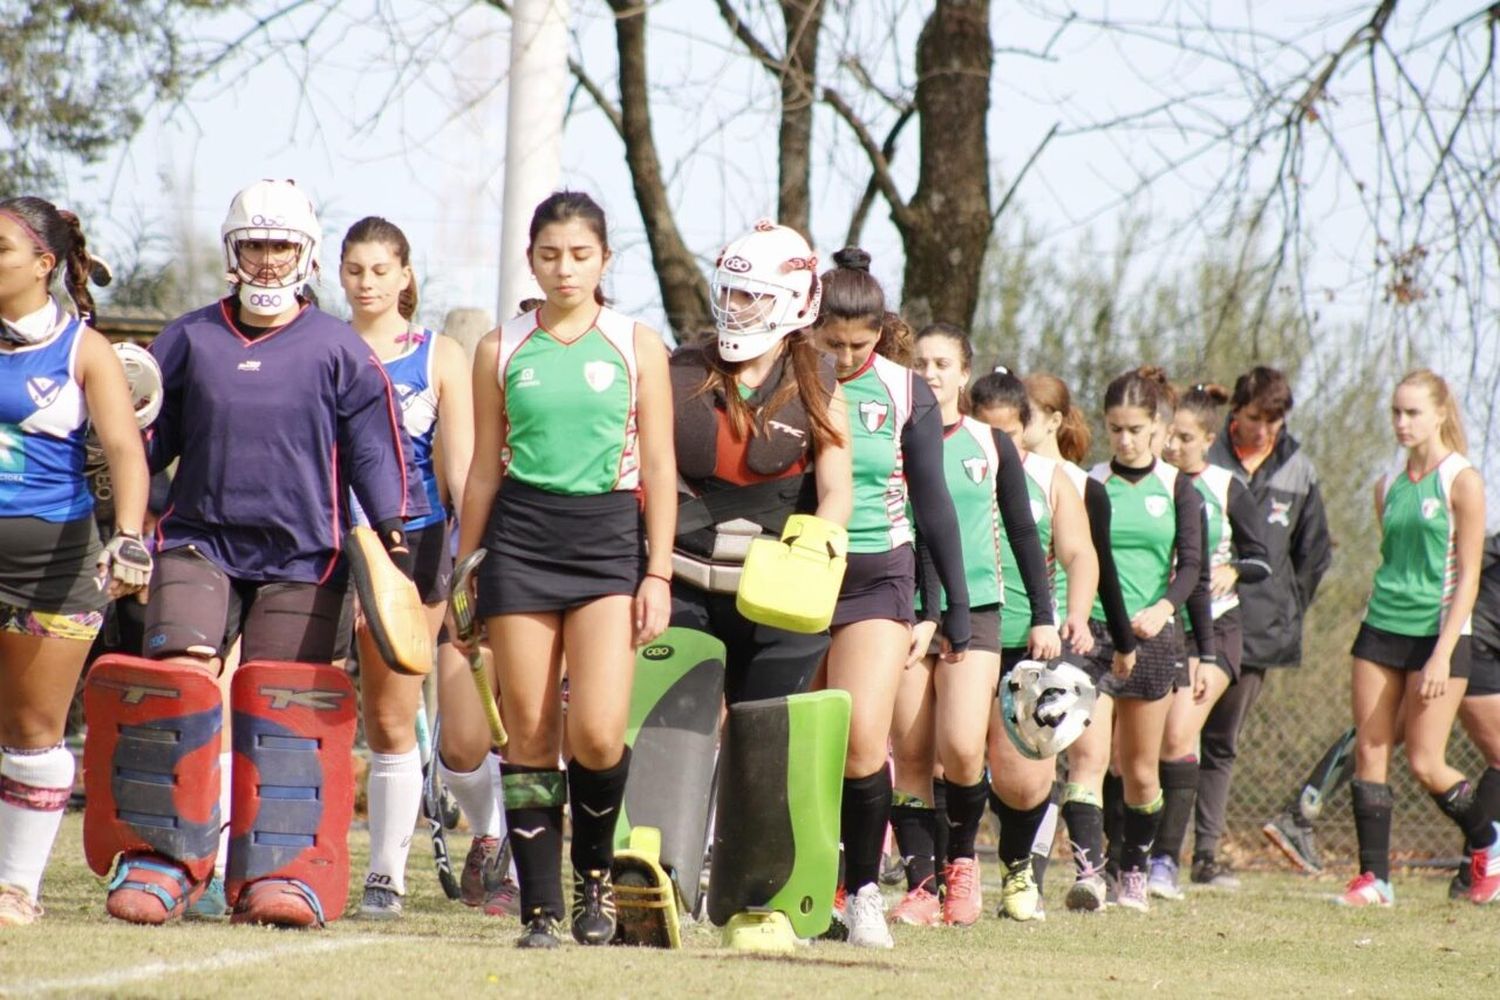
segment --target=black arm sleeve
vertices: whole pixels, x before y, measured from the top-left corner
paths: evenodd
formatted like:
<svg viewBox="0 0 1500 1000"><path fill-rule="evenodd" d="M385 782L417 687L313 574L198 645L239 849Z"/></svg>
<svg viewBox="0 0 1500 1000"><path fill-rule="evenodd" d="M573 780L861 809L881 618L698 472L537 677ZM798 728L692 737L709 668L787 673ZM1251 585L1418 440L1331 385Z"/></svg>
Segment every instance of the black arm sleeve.
<svg viewBox="0 0 1500 1000"><path fill-rule="evenodd" d="M1317 484L1312 483L1290 540L1290 556L1296 577L1298 595L1304 610L1312 603L1322 578L1332 564L1331 541L1323 502Z"/></svg>
<svg viewBox="0 0 1500 1000"><path fill-rule="evenodd" d="M1029 600L1031 627L1055 624L1046 559L1031 509L1026 477L1020 455L1009 436L997 430L992 430L993 440L999 456L999 465L996 476L996 497L1007 538L1011 546Z"/></svg>
<svg viewBox="0 0 1500 1000"><path fill-rule="evenodd" d="M1177 475L1174 493L1176 521L1175 544L1176 569L1164 597L1177 609L1185 607L1195 635L1200 657L1207 658L1214 655L1212 635L1213 626L1207 590L1203 583L1205 520L1202 498L1188 475Z"/></svg>
<svg viewBox="0 0 1500 1000"><path fill-rule="evenodd" d="M1192 626L1191 639L1192 652L1201 659L1213 656L1212 625L1211 556L1208 548L1208 508L1203 505L1201 563L1198 584L1189 596L1186 603L1187 617ZM1208 632L1201 631L1204 622L1208 623Z"/></svg>
<svg viewBox="0 0 1500 1000"><path fill-rule="evenodd" d="M943 630L956 652L965 650L971 638L968 591L964 571L961 540L956 512L946 484L943 465L944 449L942 416L932 390L925 382L914 378L912 382L913 413L902 431L903 462L910 503L918 532L925 540L948 600L948 610L944 616Z"/></svg>
<svg viewBox="0 0 1500 1000"><path fill-rule="evenodd" d="M1126 653L1133 652L1138 644L1131 627L1130 618L1122 593L1112 553L1111 534L1112 509L1105 486L1091 476L1085 481L1084 501L1099 568L1098 594L1106 616L1106 624L1116 651Z"/></svg>
<svg viewBox="0 0 1500 1000"><path fill-rule="evenodd" d="M916 585L921 607L919 621L941 621L941 604L942 596L941 587L930 549L927 545L923 536L918 533L915 544L917 567Z"/></svg>
<svg viewBox="0 0 1500 1000"><path fill-rule="evenodd" d="M1272 572L1262 530L1263 518L1253 496L1240 480L1232 479L1229 487L1227 513L1232 533L1232 544L1235 557L1231 564L1238 574L1240 583L1254 584L1267 579Z"/></svg>

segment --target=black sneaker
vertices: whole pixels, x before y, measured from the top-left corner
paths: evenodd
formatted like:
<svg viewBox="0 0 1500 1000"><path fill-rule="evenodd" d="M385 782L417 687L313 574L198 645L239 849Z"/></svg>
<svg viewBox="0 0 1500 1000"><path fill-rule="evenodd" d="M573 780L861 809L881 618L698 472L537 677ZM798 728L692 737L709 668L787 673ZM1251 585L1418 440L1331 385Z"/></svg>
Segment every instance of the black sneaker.
<svg viewBox="0 0 1500 1000"><path fill-rule="evenodd" d="M1315 834L1311 825L1300 822L1300 818L1289 811L1284 811L1266 823L1262 828L1262 833L1273 846L1277 847L1298 870L1307 874L1319 874L1324 870L1315 845Z"/></svg>
<svg viewBox="0 0 1500 1000"><path fill-rule="evenodd" d="M560 924L558 920L544 911L538 911L526 924L522 935L516 942L517 948L530 949L552 949L560 946Z"/></svg>
<svg viewBox="0 0 1500 1000"><path fill-rule="evenodd" d="M1240 881L1228 866L1221 864L1211 857L1198 857L1193 860L1190 878L1192 883L1225 890L1236 890L1240 888Z"/></svg>
<svg viewBox="0 0 1500 1000"><path fill-rule="evenodd" d="M1448 894L1450 900L1468 900L1472 882L1472 867L1471 850L1466 846L1464 850L1462 863L1455 873L1449 885Z"/></svg>
<svg viewBox="0 0 1500 1000"><path fill-rule="evenodd" d="M581 873L575 871L572 916L572 935L578 943L586 945L607 945L614 939L617 927L615 897L609 870L591 870Z"/></svg>

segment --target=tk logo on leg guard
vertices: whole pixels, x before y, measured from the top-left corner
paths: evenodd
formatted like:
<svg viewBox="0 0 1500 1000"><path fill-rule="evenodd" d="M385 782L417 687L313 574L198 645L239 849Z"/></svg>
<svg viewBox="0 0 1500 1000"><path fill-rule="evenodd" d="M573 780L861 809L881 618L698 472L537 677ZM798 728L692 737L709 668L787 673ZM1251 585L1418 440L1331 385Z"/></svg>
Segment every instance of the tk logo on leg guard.
<svg viewBox="0 0 1500 1000"><path fill-rule="evenodd" d="M258 692L270 700L269 709L282 710L295 707L308 709L314 711L336 711L341 700L347 696L347 692L307 689L303 690L286 688L261 687Z"/></svg>
<svg viewBox="0 0 1500 1000"><path fill-rule="evenodd" d="M144 684L130 684L122 682L109 680L100 680L95 682L98 686L116 690L123 692L121 699L123 703L133 705L140 704L149 696L156 696L171 699L179 698L182 694L179 689L152 686Z"/></svg>

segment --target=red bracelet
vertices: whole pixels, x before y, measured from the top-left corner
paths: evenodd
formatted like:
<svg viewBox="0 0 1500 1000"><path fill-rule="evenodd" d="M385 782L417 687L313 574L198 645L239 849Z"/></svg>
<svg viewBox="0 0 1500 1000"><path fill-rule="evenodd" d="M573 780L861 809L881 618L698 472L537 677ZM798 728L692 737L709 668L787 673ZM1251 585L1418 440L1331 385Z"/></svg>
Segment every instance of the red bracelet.
<svg viewBox="0 0 1500 1000"><path fill-rule="evenodd" d="M670 587L672 580L670 577L654 573L648 572L644 574L645 578L652 578L657 579L665 583Z"/></svg>

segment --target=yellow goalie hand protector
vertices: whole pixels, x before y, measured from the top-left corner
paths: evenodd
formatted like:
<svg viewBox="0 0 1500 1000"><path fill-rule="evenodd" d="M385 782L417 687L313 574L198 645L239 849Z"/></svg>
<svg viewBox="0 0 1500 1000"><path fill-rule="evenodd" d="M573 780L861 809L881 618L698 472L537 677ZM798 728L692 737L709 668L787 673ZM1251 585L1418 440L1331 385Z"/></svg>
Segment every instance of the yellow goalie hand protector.
<svg viewBox="0 0 1500 1000"><path fill-rule="evenodd" d="M789 517L779 541L758 537L750 545L737 593L736 607L748 620L795 632L813 634L828 628L837 601L847 562L847 531L841 526L813 515L800 514Z"/></svg>

